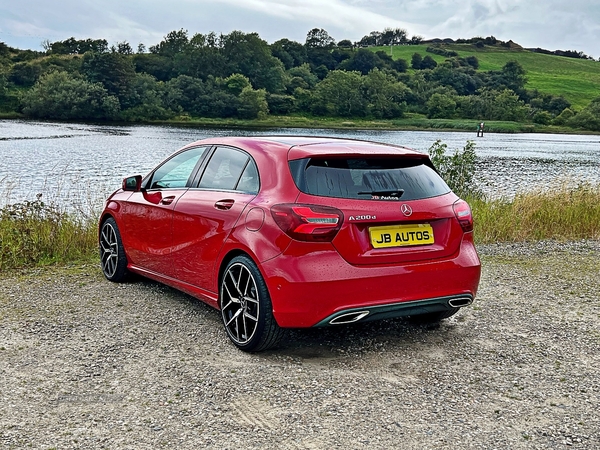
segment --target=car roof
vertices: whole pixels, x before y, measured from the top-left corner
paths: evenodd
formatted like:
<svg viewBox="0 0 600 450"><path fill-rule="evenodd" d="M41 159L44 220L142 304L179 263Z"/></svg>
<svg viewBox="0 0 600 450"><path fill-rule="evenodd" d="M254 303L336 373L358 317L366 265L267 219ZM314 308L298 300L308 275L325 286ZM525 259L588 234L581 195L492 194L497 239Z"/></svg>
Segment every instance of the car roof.
<svg viewBox="0 0 600 450"><path fill-rule="evenodd" d="M274 135L272 136L231 137L221 137L211 138L195 142L189 146L204 145L227 145L237 147L251 152L287 152L289 161L308 157L329 155L333 156L386 155L411 156L429 158L426 154L401 146L354 139L326 137Z"/></svg>

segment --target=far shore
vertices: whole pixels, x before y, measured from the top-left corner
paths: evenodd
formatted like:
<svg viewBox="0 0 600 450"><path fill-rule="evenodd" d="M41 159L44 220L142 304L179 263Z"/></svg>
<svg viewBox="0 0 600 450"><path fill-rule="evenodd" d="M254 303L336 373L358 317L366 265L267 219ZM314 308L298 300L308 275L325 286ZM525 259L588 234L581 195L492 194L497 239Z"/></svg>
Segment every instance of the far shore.
<svg viewBox="0 0 600 450"><path fill-rule="evenodd" d="M263 118L247 120L224 118L193 118L189 116L178 116L168 120L127 122L114 122L110 121L102 122L94 121L94 123L121 125L145 124L158 125L184 126L188 127L258 129L282 128L330 129L363 130L401 131L419 131L472 132L476 135L478 126L481 121L470 119L431 119L415 114L407 114L405 118L397 119L341 118L292 115L288 116L267 116ZM551 125L545 125L528 122L485 121L484 133L533 133L595 135L600 133L587 130ZM27 120L44 121L42 120L29 118L17 113L0 113L0 120ZM50 122L60 122L54 119ZM76 121L82 123L86 121Z"/></svg>

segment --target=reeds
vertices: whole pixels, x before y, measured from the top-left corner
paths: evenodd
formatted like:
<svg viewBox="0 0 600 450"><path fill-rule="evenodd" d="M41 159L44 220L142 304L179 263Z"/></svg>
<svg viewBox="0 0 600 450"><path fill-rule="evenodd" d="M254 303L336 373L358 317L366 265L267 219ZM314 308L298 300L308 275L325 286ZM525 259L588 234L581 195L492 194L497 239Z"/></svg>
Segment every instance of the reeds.
<svg viewBox="0 0 600 450"><path fill-rule="evenodd" d="M90 217L84 217L64 210L54 204L46 204L38 193L38 198L33 201L25 201L5 206L0 211L0 271L22 267L45 265L56 263L65 263L84 260L89 262L97 252L97 234L95 221Z"/></svg>
<svg viewBox="0 0 600 450"><path fill-rule="evenodd" d="M551 239L560 240L600 239L600 186L584 183L573 186L566 183L557 188L520 193L511 199L469 199L473 212L475 223L475 240L480 243L534 241Z"/></svg>

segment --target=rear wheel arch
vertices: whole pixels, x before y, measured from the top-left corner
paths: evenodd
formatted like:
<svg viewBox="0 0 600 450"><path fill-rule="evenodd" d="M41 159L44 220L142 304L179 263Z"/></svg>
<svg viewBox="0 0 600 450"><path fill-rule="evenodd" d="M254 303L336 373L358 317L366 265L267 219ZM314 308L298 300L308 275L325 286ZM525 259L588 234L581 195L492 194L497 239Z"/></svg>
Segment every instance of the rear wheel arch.
<svg viewBox="0 0 600 450"><path fill-rule="evenodd" d="M245 256L251 259L257 267L264 279L264 274L263 274L259 264L253 256L248 252L238 248L230 250L221 260L217 276L217 288L220 289L222 279L226 268L231 261L238 256Z"/></svg>

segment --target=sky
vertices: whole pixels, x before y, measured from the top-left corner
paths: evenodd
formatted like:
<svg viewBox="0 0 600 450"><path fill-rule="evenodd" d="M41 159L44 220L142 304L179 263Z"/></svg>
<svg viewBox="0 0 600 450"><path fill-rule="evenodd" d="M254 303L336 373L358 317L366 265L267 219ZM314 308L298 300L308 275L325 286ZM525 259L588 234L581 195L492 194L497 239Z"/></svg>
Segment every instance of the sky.
<svg viewBox="0 0 600 450"><path fill-rule="evenodd" d="M372 31L383 31L386 27L406 29L409 36L418 35L426 38L464 38L493 36L504 41L512 40L526 48L540 47L550 50L578 50L598 59L600 55L600 0L323 0L52 0L0 0L0 41L14 48L40 50L44 41L60 41L73 37L77 39L106 39L111 46L126 40L135 50L141 42L147 47L158 44L169 31L184 29L188 31L190 37L197 33L213 32L226 34L236 29L245 32L256 32L269 43L285 38L304 43L308 30L323 27L337 42L345 38L355 42Z"/></svg>

